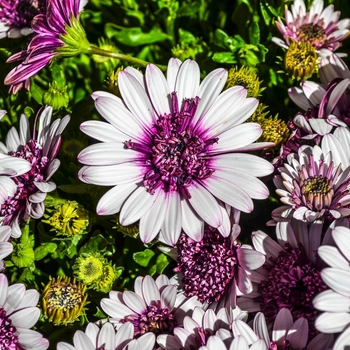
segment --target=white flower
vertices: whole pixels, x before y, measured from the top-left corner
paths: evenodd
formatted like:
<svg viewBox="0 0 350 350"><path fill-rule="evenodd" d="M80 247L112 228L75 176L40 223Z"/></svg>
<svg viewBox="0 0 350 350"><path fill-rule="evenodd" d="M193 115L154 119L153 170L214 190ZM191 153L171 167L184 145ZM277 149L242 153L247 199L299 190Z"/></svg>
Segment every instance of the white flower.
<svg viewBox="0 0 350 350"><path fill-rule="evenodd" d="M223 69L214 70L200 83L200 71L197 62L188 60L183 63L176 59L171 59L168 66L167 79L156 65L147 65L145 76L133 68L127 68L119 73L118 84L123 99L102 91L92 94L97 110L110 124L98 121L86 121L81 126L82 131L102 142L88 147L79 154L78 160L85 165L79 172L79 177L83 182L105 186L114 186L99 201L96 212L100 215L108 215L120 212L119 220L122 225L128 225L140 220L140 237L143 242L151 242L161 230L160 239L171 245L177 242L182 228L191 237L200 232L204 222L217 229L227 218L223 206L224 202L243 212L250 212L254 209L252 199L266 199L269 193L268 189L257 177L268 175L273 171L272 165L259 157L241 152L264 148L272 143L253 144L263 132L257 123L244 123L256 109L259 100L247 97L247 90L240 86L232 87L221 93L227 78L227 71ZM222 234L227 236L229 231Z"/></svg>

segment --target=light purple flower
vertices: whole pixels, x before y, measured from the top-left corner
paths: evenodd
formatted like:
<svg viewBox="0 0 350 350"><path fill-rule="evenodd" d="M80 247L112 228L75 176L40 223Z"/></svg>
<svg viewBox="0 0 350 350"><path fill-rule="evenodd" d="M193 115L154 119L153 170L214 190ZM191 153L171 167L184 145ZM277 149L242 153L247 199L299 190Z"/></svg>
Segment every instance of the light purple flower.
<svg viewBox="0 0 350 350"><path fill-rule="evenodd" d="M149 275L145 277L137 277L134 287L136 292L128 291L121 292L113 291L109 292L109 298L103 298L101 301L101 306L103 310L110 318L110 322L118 325L130 322L134 325L134 334L136 339L147 333L153 333L157 335L165 333L171 335L175 327L182 326L183 320L186 315L191 315L195 307L203 305L195 297L187 298L181 293L178 293L176 286L171 284L169 280L165 275L161 275L155 280Z"/></svg>
<svg viewBox="0 0 350 350"><path fill-rule="evenodd" d="M342 150L324 151L318 146L312 147L304 146L299 148L299 152L288 155L287 160L283 167L279 168L280 175L274 176L274 183L277 189L276 193L281 197L281 201L285 204L272 212L273 219L277 221L282 221L293 217L299 220L311 222L315 220L344 217L350 215L350 197L349 193L350 185L350 173L349 168L342 169L342 165L338 161L333 159L332 154L336 155Z"/></svg>
<svg viewBox="0 0 350 350"><path fill-rule="evenodd" d="M264 312L268 325L272 325L277 315L282 308L288 308L292 315L294 321L303 316L309 322L309 333L312 338L317 334L314 325L314 321L317 315L317 310L313 307L312 298L327 287L322 281L320 274L320 266L315 255L316 250L322 242L321 238L323 225L319 223L314 223L309 226L302 222L293 219L293 223L281 222L277 224L276 231L278 243L261 231L253 232L252 239L255 249L266 255L266 262L263 267L251 272L251 279L253 283L253 292L247 295L238 298L238 306L243 310L250 312ZM325 235L329 236L329 230Z"/></svg>
<svg viewBox="0 0 350 350"><path fill-rule="evenodd" d="M209 337L215 335L221 339L224 343L228 344L232 341L233 337L231 326L234 320L239 319L245 322L248 317L247 313L241 311L238 307L234 309L228 308L222 308L216 313L211 309L204 311L201 307L196 307L193 312L192 317L188 316L184 317L183 327L176 327L174 330L174 335L165 334L157 336L157 342L163 349L170 350L176 350L180 349L187 350L198 350L201 346L206 345Z"/></svg>
<svg viewBox="0 0 350 350"><path fill-rule="evenodd" d="M0 39L7 37L12 38L16 38L33 33L30 25L33 18L38 14L45 13L46 9L46 0L0 0Z"/></svg>
<svg viewBox="0 0 350 350"><path fill-rule="evenodd" d="M222 307L235 307L237 293L246 294L252 292L252 284L249 277L250 270L254 270L262 266L265 262L265 258L263 254L254 250L251 246L243 245L236 240L239 235L241 230L238 224L239 216L235 210L231 210L231 232L229 237L223 237L217 229L205 226L203 238L198 242L182 233L176 246L177 252L177 267L173 270L179 273L180 285L186 296L197 296L200 301L209 304L211 308L219 309Z"/></svg>
<svg viewBox="0 0 350 350"><path fill-rule="evenodd" d="M45 210L44 203L47 193L54 190L57 186L50 179L60 165L60 161L56 157L60 147L61 141L61 135L71 117L67 116L62 119L57 119L51 123L52 111L52 107L46 106L36 118L33 134L31 134L28 120L26 116L22 115L20 119L20 127L19 132L13 127L8 133L6 139L6 145L0 142L0 153L23 159L29 162L30 166L30 170L22 175L13 176L12 178L5 176L0 177L0 220L3 225L10 225L12 228L12 237L17 238L21 236L21 231L19 225L23 220L25 221L30 217L36 219L41 218ZM34 130L38 124L38 131Z"/></svg>
<svg viewBox="0 0 350 350"><path fill-rule="evenodd" d="M276 23L278 29L283 36L284 40L274 37L272 40L281 47L288 48L292 41L299 42L306 42L313 46L320 56L328 56L334 51L342 45L342 41L349 35L350 19L339 20L340 15L340 11L334 11L333 5L324 8L324 0L314 0L308 12L303 0L295 0L291 7L291 11L285 5L285 17L286 25L279 17Z"/></svg>
<svg viewBox="0 0 350 350"><path fill-rule="evenodd" d="M41 350L46 350L50 343L40 333L30 329L30 328L34 326L38 320L40 315L40 309L36 306L39 300L39 294L35 289L26 290L26 287L20 283L9 286L7 278L4 274L0 274L0 348L5 349Z"/></svg>
<svg viewBox="0 0 350 350"><path fill-rule="evenodd" d="M283 307L278 313L274 321L273 327L271 331L269 331L263 313L258 313L255 317L253 323L253 328L254 332L259 338L264 340L267 350L287 349L300 350L329 350L333 344L333 335L319 333L314 337L310 337L308 322L304 317L297 318L295 321L290 311ZM246 339L248 342L254 340L254 336L244 324L240 323L240 332ZM233 330L238 327L234 323Z"/></svg>
<svg viewBox="0 0 350 350"><path fill-rule="evenodd" d="M155 338L154 334L150 333L145 334L138 339L134 339L134 331L133 324L128 322L121 326L117 332L111 323L106 322L100 329L95 323L89 323L86 328L85 333L79 330L75 332L73 339L74 346L64 342L59 342L57 345L57 350L103 350L146 350L153 350L155 343Z"/></svg>
<svg viewBox="0 0 350 350"><path fill-rule="evenodd" d="M252 212L254 199L265 199L269 193L267 187L257 178L271 173L273 168L270 163L258 157L243 152L265 147L271 143L253 143L262 133L261 127L254 123L244 123L254 111L259 103L255 98L247 98L247 90L240 86L232 87L221 93L227 79L227 71L223 69L214 70L200 83L200 71L197 62L188 60L183 63L176 59L171 59L168 66L167 79L156 65L148 64L144 78L136 69L128 68L118 74L118 84L123 100L107 92L95 92L92 96L98 111L110 124L99 121L84 122L80 127L83 132L102 142L88 147L79 154L78 160L85 165L79 172L79 177L83 182L105 186L114 186L99 201L96 212L100 215L108 215L120 212L120 223L125 226L140 220L140 237L143 242L151 242L161 230L160 238L170 245L175 245L183 229L191 237L199 233L204 222L217 229L228 218L223 206L224 202L244 212ZM223 235L230 235L227 230Z"/></svg>
<svg viewBox="0 0 350 350"><path fill-rule="evenodd" d="M324 245L318 248L318 254L324 261L329 266L322 270L321 275L323 280L329 288L316 296L313 301L314 308L324 312L315 320L315 325L318 330L325 333L341 333L334 346L333 350L343 350L350 346L350 315L349 311L350 303L350 270L349 266L350 262L350 228L340 226L333 229L332 236L336 246L330 245Z"/></svg>
<svg viewBox="0 0 350 350"><path fill-rule="evenodd" d="M35 34L28 44L26 49L11 56L7 61L9 63L19 61L23 62L9 72L5 78L4 85L10 85L9 92L16 93L23 87L29 90L30 82L30 77L34 76L50 62L52 58L58 54L57 49L65 45L61 38L66 34L66 26L71 26L73 19L78 17L79 13L87 1L79 0L47 0L47 4L46 13L37 15L31 22L32 29Z"/></svg>

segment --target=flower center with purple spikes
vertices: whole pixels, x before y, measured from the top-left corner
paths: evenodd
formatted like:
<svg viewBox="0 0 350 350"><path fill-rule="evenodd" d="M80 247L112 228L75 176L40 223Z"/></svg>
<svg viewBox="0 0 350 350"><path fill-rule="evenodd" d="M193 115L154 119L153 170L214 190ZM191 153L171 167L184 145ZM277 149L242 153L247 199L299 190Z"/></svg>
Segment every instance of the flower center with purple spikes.
<svg viewBox="0 0 350 350"><path fill-rule="evenodd" d="M174 271L183 273L182 284L187 297L196 296L202 302L211 303L220 299L227 291L229 285L235 274L235 268L237 261L236 250L240 247L240 243L236 242L231 243L230 238L225 238L215 229L209 227L204 233L202 241L196 242L186 235L182 233L176 246L178 254L177 262L177 266Z"/></svg>
<svg viewBox="0 0 350 350"><path fill-rule="evenodd" d="M25 209L27 199L31 194L36 193L38 189L33 182L42 182L45 178L49 160L46 156L42 157L42 147L32 139L18 151L14 152L9 152L8 154L16 157L26 159L32 166L31 170L24 174L11 178L17 186L17 190L13 197L9 197L1 206L0 211L0 215L6 216L4 224L10 223L13 217L20 211Z"/></svg>
<svg viewBox="0 0 350 350"><path fill-rule="evenodd" d="M171 311L166 308L161 308L161 303L158 299L153 305L148 305L146 310L141 314L137 314L129 315L120 320L121 323L131 322L134 326L134 334L136 338L146 333L151 332L157 335L165 333L171 335L176 325L176 321L174 316Z"/></svg>
<svg viewBox="0 0 350 350"><path fill-rule="evenodd" d="M32 19L37 15L45 12L46 6L46 0L0 0L0 17L2 22L11 27L20 28L30 27Z"/></svg>
<svg viewBox="0 0 350 350"><path fill-rule="evenodd" d="M260 305L261 309L265 316L267 323L273 323L274 319L281 308L286 308L290 310L294 321L303 316L309 322L309 335L311 339L318 333L313 325L318 312L313 306L312 301L314 296L327 288L321 277L319 272L315 267L308 259L301 244L298 249L292 248L290 244L285 244L285 250L280 252L277 258L270 257L269 261L264 264L263 268L267 270L269 275L267 280L262 280L258 286L258 292L262 295L254 299Z"/></svg>
<svg viewBox="0 0 350 350"><path fill-rule="evenodd" d="M18 338L15 334L17 330L13 325L11 320L6 316L6 312L4 309L0 309L0 349L19 350L23 349L19 346L18 342Z"/></svg>
<svg viewBox="0 0 350 350"><path fill-rule="evenodd" d="M316 48L320 47L325 43L327 39L327 35L325 31L322 27L317 24L313 24L312 23L308 24L305 24L300 27L297 33L297 34L299 41L308 43Z"/></svg>
<svg viewBox="0 0 350 350"><path fill-rule="evenodd" d="M145 174L143 183L148 192L153 194L158 187L162 187L165 192L174 191L178 191L183 194L186 198L191 198L187 188L191 185L194 179L204 179L210 177L214 171L207 162L205 155L209 146L217 142L218 138L212 138L204 141L193 129L191 125L191 120L195 113L199 102L199 97L184 100L181 112L178 108L178 102L176 92L172 92L172 113L160 116L153 128L152 145L151 149L145 149L145 146L129 141L125 141L125 147L136 150L149 155L150 159L151 169Z"/></svg>

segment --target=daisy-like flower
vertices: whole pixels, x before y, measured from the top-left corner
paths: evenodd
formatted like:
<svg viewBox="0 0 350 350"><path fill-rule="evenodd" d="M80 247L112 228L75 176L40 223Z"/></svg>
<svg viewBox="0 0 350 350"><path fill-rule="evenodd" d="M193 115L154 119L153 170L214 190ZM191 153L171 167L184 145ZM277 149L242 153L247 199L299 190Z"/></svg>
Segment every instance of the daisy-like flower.
<svg viewBox="0 0 350 350"><path fill-rule="evenodd" d="M243 245L236 240L240 232L240 226L236 223L239 219L239 211L232 210L230 215L232 220L231 233L229 237L223 237L218 230L210 227L205 226L203 238L198 242L183 233L176 245L177 253L177 267L173 270L180 273L181 286L186 296L197 296L199 301L209 304L214 308L229 307L235 307L236 301L237 287L238 293L247 294L252 291L252 284L249 277L249 271L257 269L264 264L265 258L263 254L256 251L247 245Z"/></svg>
<svg viewBox="0 0 350 350"><path fill-rule="evenodd" d="M266 255L266 262L263 267L251 272L251 279L253 283L253 292L247 295L238 298L238 306L243 310L250 312L263 312L269 326L272 325L277 315L282 308L286 308L291 312L294 323L300 317L305 318L308 322L310 337L316 336L317 332L314 326L314 321L317 315L317 311L312 304L313 297L327 288L320 277L320 267L315 255L317 248L321 245L322 223L314 223L308 227L306 223L293 219L292 223L286 222L277 223L276 232L278 243L273 240L266 234L260 231L253 232L252 239L255 249ZM343 221L334 222L326 234L328 238L333 227L342 223Z"/></svg>
<svg viewBox="0 0 350 350"><path fill-rule="evenodd" d="M111 291L108 298L101 299L101 306L103 310L110 318L110 322L117 324L121 324L131 322L134 326L134 335L137 339L144 334L149 333L153 333L157 335L165 333L171 335L175 327L182 326L183 320L186 315L191 315L194 308L202 305L197 299L197 297L186 298L182 293L178 293L176 286L171 284L169 279L164 275L160 275L155 281L150 275L143 277L137 277L134 287L136 292L128 291L121 292Z"/></svg>
<svg viewBox="0 0 350 350"><path fill-rule="evenodd" d="M7 278L4 274L0 274L0 348L5 349L44 350L48 348L49 342L38 332L29 329L34 326L38 320L40 315L40 309L36 306L39 299L39 294L35 289L26 290L25 286L19 283L9 286Z"/></svg>
<svg viewBox="0 0 350 350"><path fill-rule="evenodd" d="M288 163L285 163L283 167L279 168L280 174L274 177L274 183L277 189L276 192L281 197L281 201L285 204L272 212L273 219L277 221L282 221L291 217L309 222L320 219L321 220L344 217L350 214L349 203L350 205L350 196L348 195L350 187L350 173L348 168L342 170L342 165L332 158L333 154L337 155L340 151L324 151L318 146L312 147L304 146L299 148L298 154L290 154L287 158Z"/></svg>
<svg viewBox="0 0 350 350"><path fill-rule="evenodd" d="M201 307L196 307L193 312L192 316L185 316L183 323L183 327L176 327L174 330L174 335L165 334L157 336L157 342L163 349L170 350L176 350L180 349L187 350L198 350L201 346L206 345L209 337L213 335L217 336L226 343L232 342L233 336L231 326L234 320L239 319L245 322L249 315L238 308L233 309L229 308L223 308L218 311L217 314L211 309L204 311Z"/></svg>
<svg viewBox="0 0 350 350"><path fill-rule="evenodd" d="M289 11L287 4L285 7L285 17L286 25L279 17L275 24L285 40L274 37L272 40L281 47L288 49L292 42L303 43L307 43L314 47L320 56L326 56L330 54L342 45L342 41L349 35L350 23L350 19L345 19L339 20L340 15L340 11L334 11L333 5L324 8L324 0L314 0L308 12L303 0L295 0Z"/></svg>
<svg viewBox="0 0 350 350"><path fill-rule="evenodd" d="M140 220L140 237L143 242L151 242L161 230L162 238L168 245L174 245L180 236L181 228L191 237L200 232L204 221L215 229L228 219L222 204L225 203L244 212L251 212L253 208L252 199L263 199L268 196L269 190L257 177L270 174L273 168L270 163L258 157L242 152L274 145L270 143L252 144L263 132L257 123L244 123L258 106L256 98L246 98L247 90L240 86L230 88L221 93L227 77L227 71L223 69L214 70L200 83L200 71L197 63L191 60L182 63L176 59L170 59L166 79L158 67L149 63L144 77L136 69L128 68L118 74L118 83L122 99L105 92L95 92L92 96L98 111L110 124L99 121L84 122L80 127L83 132L103 142L88 147L79 154L78 160L85 165L79 172L79 178L86 183L114 187L101 198L97 206L97 214L108 215L120 212L120 223L125 226ZM229 230L222 234L228 236Z"/></svg>
<svg viewBox="0 0 350 350"><path fill-rule="evenodd" d="M45 13L46 7L46 0L0 0L0 39L7 37L12 38L16 38L33 33L30 24L34 17L39 14Z"/></svg>
<svg viewBox="0 0 350 350"><path fill-rule="evenodd" d="M145 334L138 339L134 339L134 328L132 323L126 323L120 327L118 331L116 331L112 324L107 322L100 329L95 323L89 323L86 328L85 333L79 330L75 332L73 339L74 346L64 342L59 342L57 345L57 350L102 350L126 350L130 349L135 350L153 350L155 342L155 338L154 334L150 333Z"/></svg>
<svg viewBox="0 0 350 350"><path fill-rule="evenodd" d="M50 62L53 57L73 56L80 53L82 47L89 47L84 30L80 24L78 17L79 13L87 2L87 0L47 0L46 13L35 16L31 23L31 28L35 34L28 44L26 49L10 57L7 61L9 63L19 61L23 62L11 70L5 78L4 85L10 85L9 93L16 93L23 87L29 90L30 82L30 77L34 76Z"/></svg>
<svg viewBox="0 0 350 350"><path fill-rule="evenodd" d="M254 333L249 329L247 325L241 322L234 322L233 327L233 331L236 335L241 334L249 344L256 341L255 335L264 340L267 350L275 350L280 349L285 350L289 349L298 350L308 349L309 350L329 350L333 344L333 335L318 333L310 342L308 321L305 318L301 317L294 321L291 313L287 308L282 308L277 315L274 322L271 334L268 330L265 317L263 313L259 313L254 317L253 326Z"/></svg>
<svg viewBox="0 0 350 350"><path fill-rule="evenodd" d="M349 281L350 271L349 267L350 261L350 228L338 226L332 232L332 236L336 246L324 245L318 248L318 254L329 267L322 270L321 275L323 280L329 288L316 296L313 301L314 308L324 312L315 320L315 325L318 330L325 333L341 333L334 345L333 350L343 350L350 346L350 315L349 311L350 303L350 292Z"/></svg>
<svg viewBox="0 0 350 350"><path fill-rule="evenodd" d="M7 135L6 141L6 145L0 142L0 152L15 157L28 161L31 167L29 171L21 175L12 177L0 177L1 190L0 209L0 222L4 225L8 225L12 227L12 237L17 238L21 236L21 231L19 225L23 220L25 221L30 217L36 219L41 218L44 213L45 208L43 203L47 193L54 190L57 186L50 179L60 165L60 161L56 158L61 142L61 134L69 121L70 117L67 116L62 119L58 119L51 123L52 111L52 107L46 106L42 111L35 121L35 125L38 125L38 131L34 130L32 135L27 117L23 114L20 119L20 128L19 132L13 127Z"/></svg>

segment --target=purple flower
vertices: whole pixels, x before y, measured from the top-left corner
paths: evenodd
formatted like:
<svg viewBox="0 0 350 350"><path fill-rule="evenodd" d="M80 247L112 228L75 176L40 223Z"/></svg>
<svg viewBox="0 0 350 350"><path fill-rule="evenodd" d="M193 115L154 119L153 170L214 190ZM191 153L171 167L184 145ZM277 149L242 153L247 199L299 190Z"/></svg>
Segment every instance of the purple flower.
<svg viewBox="0 0 350 350"><path fill-rule="evenodd" d="M47 192L53 191L57 186L49 180L58 168L61 162L56 157L60 147L61 139L61 134L69 121L70 117L67 116L61 120L57 119L51 125L52 107L46 106L37 118L38 130L31 135L29 123L26 116L22 115L20 121L20 127L19 134L14 127L9 131L6 140L6 145L0 142L0 152L9 155L26 160L31 166L30 170L21 175L10 177L0 177L0 220L3 225L10 225L12 228L12 237L17 238L21 236L21 231L19 225L23 220L25 221L30 217L37 219L43 216L44 210L44 202Z"/></svg>
<svg viewBox="0 0 350 350"><path fill-rule="evenodd" d="M31 22L36 15L40 14L45 13L46 9L46 0L0 0L0 39L7 37L12 38L17 38L24 35L28 35L34 32L31 28Z"/></svg>
<svg viewBox="0 0 350 350"><path fill-rule="evenodd" d="M32 21L31 26L35 34L28 44L26 49L10 57L7 61L8 63L18 61L23 61L19 65L10 71L5 78L4 85L11 85L9 92L16 93L23 87L29 90L30 82L30 77L34 76L50 62L53 57L58 56L60 51L64 54L66 43L64 38L69 36L67 32L74 24L78 24L78 16L86 2L81 0L47 0L47 5L46 14L38 14ZM84 44L85 35L83 31L78 38Z"/></svg>
<svg viewBox="0 0 350 350"><path fill-rule="evenodd" d="M286 308L290 311L294 321L301 317L305 318L308 322L310 338L317 334L314 324L318 311L313 307L312 298L327 288L320 276L320 267L314 253L320 245L323 225L319 223L314 223L310 226L294 219L292 224L287 222L278 223L276 229L278 243L271 239L268 235L261 231L253 232L252 237L253 244L256 250L266 255L266 263L260 268L251 272L251 279L253 283L253 292L247 295L238 298L238 306L243 310L250 312L256 312L260 311L264 313L268 325L272 325L277 315L282 308ZM327 236L331 233L327 232Z"/></svg>
<svg viewBox="0 0 350 350"><path fill-rule="evenodd" d="M200 241L196 241L182 233L176 246L177 252L177 267L173 270L180 273L181 286L186 296L197 296L199 301L211 304L210 307L217 309L224 307L235 307L236 303L237 288L239 293L246 294L252 292L252 285L249 277L250 271L259 268L265 261L264 255L256 251L247 245L243 245L239 242L236 239L240 232L240 228L238 224L233 222L230 230L231 232L230 237L223 237L218 230L207 226L205 228L203 237Z"/></svg>
<svg viewBox="0 0 350 350"><path fill-rule="evenodd" d="M274 37L273 40L278 45L287 49L292 42L305 42L314 47L320 56L328 56L334 51L342 45L342 41L349 35L350 19L339 20L340 15L339 11L334 11L333 5L330 5L324 9L324 4L323 0L314 0L308 12L303 0L295 0L291 7L291 11L285 5L285 17L286 25L279 17L276 23L278 29L283 36L284 40Z"/></svg>
<svg viewBox="0 0 350 350"><path fill-rule="evenodd" d="M184 317L192 314L193 309L197 306L201 306L196 297L186 298L182 293L178 293L176 286L171 284L168 278L164 275L160 275L155 281L151 276L139 277L135 280L135 292L129 291L120 292L112 291L109 294L109 298L105 298L101 300L101 306L103 310L110 318L110 322L121 325L130 322L134 325L134 335L137 338L147 333L154 333L155 335L164 334L172 334L175 327L182 325Z"/></svg>
<svg viewBox="0 0 350 350"><path fill-rule="evenodd" d="M35 289L26 290L26 287L20 283L9 286L7 278L4 274L0 274L0 348L5 349L41 350L46 350L50 343L40 333L29 329L35 325L39 318L40 314L40 309L36 306L39 300L39 294Z"/></svg>
<svg viewBox="0 0 350 350"><path fill-rule="evenodd" d="M107 92L95 92L92 96L98 111L110 124L98 121L83 122L81 131L103 142L88 147L79 154L78 160L85 165L79 172L79 178L86 183L114 187L101 198L97 206L97 214L108 215L120 212L119 220L122 225L128 225L140 219L140 237L143 242L151 242L161 230L160 239L173 246L177 241L182 229L192 238L202 231L203 221L216 228L228 219L222 203L226 203L244 212L251 212L253 208L253 199L265 199L269 193L268 189L257 177L268 175L274 170L270 163L256 156L246 154L242 152L266 147L272 143L253 143L262 133L261 127L254 123L244 123L258 106L258 100L247 97L247 90L239 85L221 92L227 79L227 71L223 69L214 70L200 83L200 71L197 62L188 60L183 63L176 59L171 59L168 66L167 79L156 65L148 64L144 78L136 69L128 68L119 73L118 84L123 100ZM230 233L226 231L222 234L226 236Z"/></svg>
<svg viewBox="0 0 350 350"><path fill-rule="evenodd" d="M281 197L281 201L285 204L272 212L273 220L280 221L286 220L291 217L310 222L321 219L347 217L350 213L350 198L349 194L350 186L350 178L349 167L342 169L342 165L339 161L338 155L342 149L324 152L319 146L311 147L305 146L299 148L298 154L290 154L287 158L287 163L282 167L278 169L281 174L274 177L274 183L277 189L276 192ZM332 157L333 153L336 159Z"/></svg>

